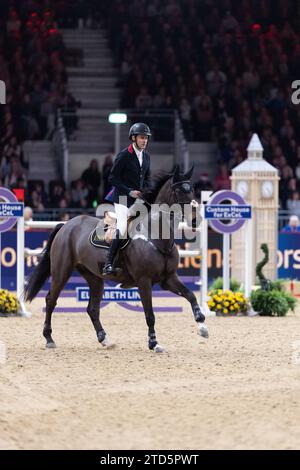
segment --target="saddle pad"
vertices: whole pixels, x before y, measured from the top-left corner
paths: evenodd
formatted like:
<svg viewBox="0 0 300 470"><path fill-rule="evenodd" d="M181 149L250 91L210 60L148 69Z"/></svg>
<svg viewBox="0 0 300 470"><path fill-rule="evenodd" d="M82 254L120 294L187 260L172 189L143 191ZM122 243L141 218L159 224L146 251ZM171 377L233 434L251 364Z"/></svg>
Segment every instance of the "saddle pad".
<svg viewBox="0 0 300 470"><path fill-rule="evenodd" d="M96 247L101 248L109 249L110 245L110 244L107 243L104 238L99 238L99 236L97 234L97 228L93 229L89 236L89 241L92 245ZM123 249L129 244L130 240L131 239L125 239L121 241L121 250Z"/></svg>

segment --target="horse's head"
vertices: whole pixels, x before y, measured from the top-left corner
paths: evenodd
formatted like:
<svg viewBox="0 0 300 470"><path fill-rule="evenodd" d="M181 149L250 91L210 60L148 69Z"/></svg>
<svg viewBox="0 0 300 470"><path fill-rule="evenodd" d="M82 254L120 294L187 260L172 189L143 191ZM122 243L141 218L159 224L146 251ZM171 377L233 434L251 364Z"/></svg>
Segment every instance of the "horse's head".
<svg viewBox="0 0 300 470"><path fill-rule="evenodd" d="M183 214L188 214L187 219L187 223L191 225L194 229L196 226L197 210L199 211L198 203L196 202L195 197L193 186L190 180L192 176L194 165L185 173L180 173L180 169L178 165L176 165L171 182L171 204L176 204L180 205L183 212Z"/></svg>
<svg viewBox="0 0 300 470"><path fill-rule="evenodd" d="M152 183L152 186L143 191L142 195L149 207L152 204L167 204L170 208L176 206L181 210L181 214L186 216L187 223L193 227L196 227L197 209L199 212L198 204L195 200L195 198L193 186L190 180L193 172L193 166L187 173L181 173L178 165L176 165L172 173L166 173L164 172L156 176Z"/></svg>

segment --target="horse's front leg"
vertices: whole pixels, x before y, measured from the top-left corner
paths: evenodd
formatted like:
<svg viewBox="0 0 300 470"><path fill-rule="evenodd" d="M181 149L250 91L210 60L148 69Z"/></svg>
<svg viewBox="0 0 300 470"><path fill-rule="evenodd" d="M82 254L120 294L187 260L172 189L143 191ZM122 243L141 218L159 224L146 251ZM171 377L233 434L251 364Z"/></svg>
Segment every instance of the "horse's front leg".
<svg viewBox="0 0 300 470"><path fill-rule="evenodd" d="M154 327L155 323L155 318L153 310L152 299L152 284L151 279L147 278L143 278L139 280L138 287L141 300L144 309L145 317L148 328L148 345L149 349L157 353L161 353L165 351L163 347L158 344Z"/></svg>
<svg viewBox="0 0 300 470"><path fill-rule="evenodd" d="M176 273L165 279L162 284L161 282L161 287L187 299L190 302L195 320L197 322L199 335L203 337L208 338L208 329L205 323L205 316L202 311L193 292L189 289L181 282Z"/></svg>

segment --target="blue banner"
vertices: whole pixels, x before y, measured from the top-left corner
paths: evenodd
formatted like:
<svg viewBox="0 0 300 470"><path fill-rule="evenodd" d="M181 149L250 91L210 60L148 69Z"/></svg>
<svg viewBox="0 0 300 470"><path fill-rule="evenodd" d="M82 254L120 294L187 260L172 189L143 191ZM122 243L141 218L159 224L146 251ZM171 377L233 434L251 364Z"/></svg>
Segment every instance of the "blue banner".
<svg viewBox="0 0 300 470"><path fill-rule="evenodd" d="M123 289L116 287L105 287L102 299L102 301L108 301L106 302L117 301L127 302L130 301L140 301L140 296L137 288L129 289ZM78 302L84 302L89 301L89 287L76 287L76 298Z"/></svg>
<svg viewBox="0 0 300 470"><path fill-rule="evenodd" d="M23 203L15 202L0 202L0 217L22 217L23 215L23 211L24 205Z"/></svg>
<svg viewBox="0 0 300 470"><path fill-rule="evenodd" d="M11 230L11 231L0 233L1 241L1 287L11 290L16 290L16 281L17 247L17 235L16 230ZM37 248L44 247L47 242L49 235L49 231L35 231L34 232L28 231L25 232L25 244L26 248L36 249ZM38 258L35 256L31 256L25 259L25 275L29 274L33 268L38 262Z"/></svg>
<svg viewBox="0 0 300 470"><path fill-rule="evenodd" d="M235 219L251 219L251 205L231 205L221 204L219 205L205 205L205 219L226 219L230 220Z"/></svg>
<svg viewBox="0 0 300 470"><path fill-rule="evenodd" d="M300 233L279 233L279 247L277 259L278 277L281 278L285 278L297 280L300 280Z"/></svg>

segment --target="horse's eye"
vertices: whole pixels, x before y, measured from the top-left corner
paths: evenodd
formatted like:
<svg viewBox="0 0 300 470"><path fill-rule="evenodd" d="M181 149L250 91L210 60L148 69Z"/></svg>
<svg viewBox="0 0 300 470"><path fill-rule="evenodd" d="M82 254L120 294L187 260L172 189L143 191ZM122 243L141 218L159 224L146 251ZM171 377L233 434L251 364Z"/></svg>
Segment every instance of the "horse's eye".
<svg viewBox="0 0 300 470"><path fill-rule="evenodd" d="M186 193L188 193L192 191L191 185L188 183L183 183L181 187L181 190Z"/></svg>

